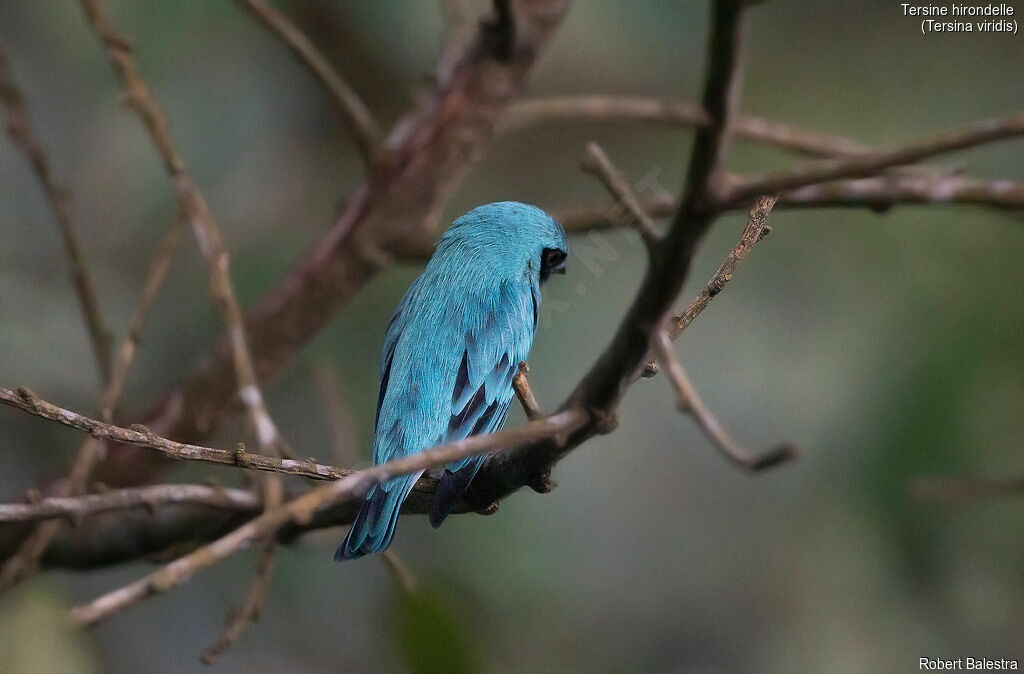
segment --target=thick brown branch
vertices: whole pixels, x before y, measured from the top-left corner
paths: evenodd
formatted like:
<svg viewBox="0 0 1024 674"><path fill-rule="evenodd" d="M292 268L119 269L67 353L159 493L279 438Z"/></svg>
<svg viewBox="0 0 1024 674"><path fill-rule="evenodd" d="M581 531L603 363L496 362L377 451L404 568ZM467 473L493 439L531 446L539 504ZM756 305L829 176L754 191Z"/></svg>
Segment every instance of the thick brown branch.
<svg viewBox="0 0 1024 674"><path fill-rule="evenodd" d="M369 167L378 151L381 135L379 126L356 92L339 74L302 31L283 15L261 0L238 0L239 4L243 7L284 43L300 63L308 69L336 102L355 139L365 164Z"/></svg>

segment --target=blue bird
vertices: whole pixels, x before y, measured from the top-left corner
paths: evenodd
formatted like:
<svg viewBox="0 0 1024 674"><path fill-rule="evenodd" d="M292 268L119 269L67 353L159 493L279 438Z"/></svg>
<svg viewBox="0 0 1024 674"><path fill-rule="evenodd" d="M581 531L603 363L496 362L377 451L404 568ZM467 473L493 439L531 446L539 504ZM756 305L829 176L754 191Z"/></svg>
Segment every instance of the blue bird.
<svg viewBox="0 0 1024 674"><path fill-rule="evenodd" d="M514 394L512 383L520 362L528 357L537 326L542 285L552 273L564 273L567 253L566 235L561 225L537 207L515 202L498 202L477 207L456 220L442 236L428 264L403 296L388 327L383 348L372 463L379 464L473 435L498 431L504 423ZM391 479L372 488L334 559L340 561L382 551L391 545L400 508L423 471ZM475 475L487 456L480 455L447 464L436 490L429 518L435 528L440 526Z"/></svg>

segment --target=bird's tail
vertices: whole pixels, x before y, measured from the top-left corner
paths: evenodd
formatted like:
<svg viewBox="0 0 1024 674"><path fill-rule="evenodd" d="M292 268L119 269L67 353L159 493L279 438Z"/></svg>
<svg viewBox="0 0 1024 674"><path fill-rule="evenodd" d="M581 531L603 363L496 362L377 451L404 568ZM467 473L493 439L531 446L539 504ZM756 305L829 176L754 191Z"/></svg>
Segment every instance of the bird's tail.
<svg viewBox="0 0 1024 674"><path fill-rule="evenodd" d="M481 466L487 457L485 456L471 457L465 464L455 470L446 469L437 486L429 517L429 521L434 528L439 528L450 513L456 502L465 492Z"/></svg>
<svg viewBox="0 0 1024 674"><path fill-rule="evenodd" d="M397 477L375 486L370 490L346 537L334 555L335 562L359 558L366 555L383 551L390 546L395 530L400 509L402 504L421 475L422 471L415 473Z"/></svg>

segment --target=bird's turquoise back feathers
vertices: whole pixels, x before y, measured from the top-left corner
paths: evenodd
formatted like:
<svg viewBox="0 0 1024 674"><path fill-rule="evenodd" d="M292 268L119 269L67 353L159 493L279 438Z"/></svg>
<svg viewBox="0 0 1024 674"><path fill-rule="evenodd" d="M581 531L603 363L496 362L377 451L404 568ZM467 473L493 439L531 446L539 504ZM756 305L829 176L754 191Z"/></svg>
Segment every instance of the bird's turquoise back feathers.
<svg viewBox="0 0 1024 674"><path fill-rule="evenodd" d="M384 343L373 456L374 465L413 454L435 445L501 429L513 398L512 379L530 351L539 313L542 258L546 250L568 251L563 227L538 208L515 202L499 202L478 207L456 220L441 238L426 268L404 295L388 328ZM391 542L400 506L422 473L392 479L372 489L335 559L350 559L386 549ZM480 456L449 464L438 488L430 521L438 527L486 457Z"/></svg>

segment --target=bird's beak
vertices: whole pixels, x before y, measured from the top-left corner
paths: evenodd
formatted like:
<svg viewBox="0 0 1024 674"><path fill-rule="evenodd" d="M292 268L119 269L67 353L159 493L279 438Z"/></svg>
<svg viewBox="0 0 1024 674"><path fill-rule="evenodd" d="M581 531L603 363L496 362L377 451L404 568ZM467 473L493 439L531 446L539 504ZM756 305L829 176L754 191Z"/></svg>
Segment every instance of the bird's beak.
<svg viewBox="0 0 1024 674"><path fill-rule="evenodd" d="M564 275L566 274L566 262L567 261L563 260L550 270L551 273L553 273Z"/></svg>

